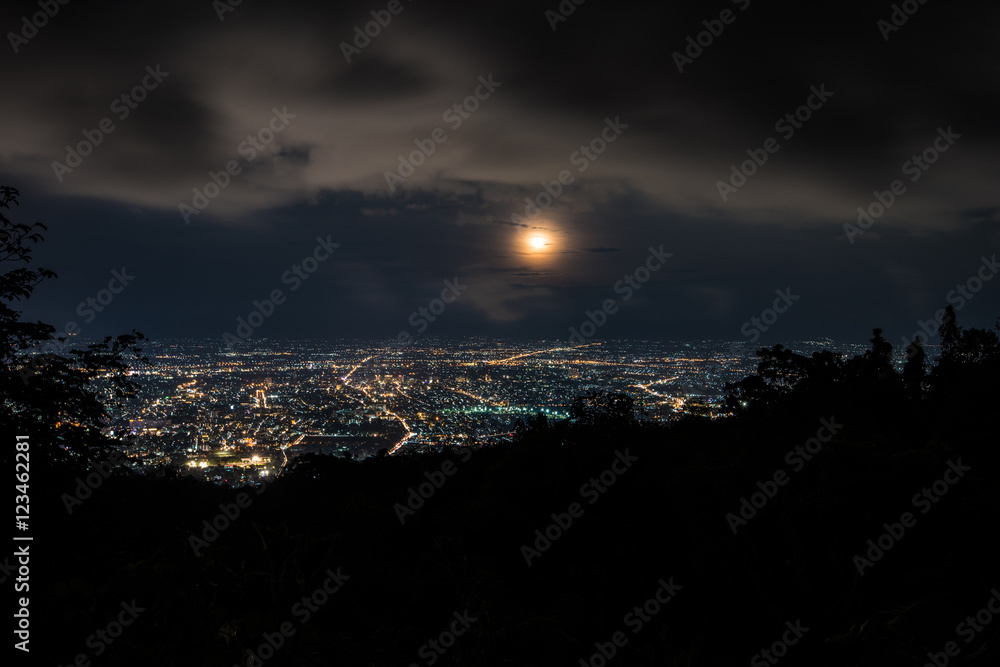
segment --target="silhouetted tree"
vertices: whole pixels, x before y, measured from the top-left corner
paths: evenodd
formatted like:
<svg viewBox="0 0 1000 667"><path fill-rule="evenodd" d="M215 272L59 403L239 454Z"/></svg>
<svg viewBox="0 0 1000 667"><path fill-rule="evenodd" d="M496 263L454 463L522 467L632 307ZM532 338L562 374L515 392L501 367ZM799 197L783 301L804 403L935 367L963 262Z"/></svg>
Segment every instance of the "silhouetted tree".
<svg viewBox="0 0 1000 667"><path fill-rule="evenodd" d="M870 340L872 347L865 355L868 366L868 374L870 379L880 383L894 378L896 374L892 362L893 346L882 335L883 331L879 328L873 328L873 336Z"/></svg>
<svg viewBox="0 0 1000 667"><path fill-rule="evenodd" d="M949 357L953 358L957 355L962 333L962 329L957 323L957 319L955 311L952 305L947 305L945 309L945 315L939 327L939 333L941 337L941 358Z"/></svg>
<svg viewBox="0 0 1000 667"><path fill-rule="evenodd" d="M840 355L828 350L823 350L819 352L814 352L808 360L804 363L805 377L798 386L801 390L819 396L828 396L840 389L843 385L843 363Z"/></svg>
<svg viewBox="0 0 1000 667"><path fill-rule="evenodd" d="M575 398L570 409L571 418L578 424L588 426L609 426L630 424L635 421L634 399L626 394L608 392L602 390L586 393Z"/></svg>
<svg viewBox="0 0 1000 667"><path fill-rule="evenodd" d="M794 352L779 343L769 350L765 348L760 350L756 354L762 359L758 364L757 372L777 393L790 393L807 375L807 358Z"/></svg>
<svg viewBox="0 0 1000 667"><path fill-rule="evenodd" d="M959 400L972 401L989 404L989 397L997 393L996 375L1000 370L1000 337L992 330L972 328L966 329L958 325L954 308L949 305L946 309L945 317L939 330L941 334L941 353L929 375L930 390L928 395L936 401L947 403Z"/></svg>
<svg viewBox="0 0 1000 667"><path fill-rule="evenodd" d="M517 419L515 426L515 432L518 437L543 433L549 429L547 417L540 411L535 414L530 416L525 419Z"/></svg>
<svg viewBox="0 0 1000 667"><path fill-rule="evenodd" d="M963 330L956 353L959 363L967 365L972 364L988 363L994 360L1000 352L1000 341L996 332L986 329L970 328Z"/></svg>
<svg viewBox="0 0 1000 667"><path fill-rule="evenodd" d="M836 410L839 415L870 413L874 405L880 410L895 409L903 397L903 386L900 375L893 366L893 346L883 337L881 329L875 328L871 340L872 347L864 353L845 361L840 354L825 349L806 357L779 344L770 349L765 348L756 352L760 360L755 375L725 386L727 407L734 412L755 412L775 416L777 411L790 414L813 415Z"/></svg>
<svg viewBox="0 0 1000 667"><path fill-rule="evenodd" d="M144 337L138 333L105 338L102 342L78 349L69 346L65 337L54 337L55 327L38 321L24 322L14 304L26 301L43 280L56 277L49 269L32 267L32 246L42 241L46 227L40 223L30 225L14 223L0 211L0 267L13 267L0 274L0 401L3 413L2 432L12 443L14 434L36 436L37 447L32 448L40 456L57 457L60 448L72 458L83 460L105 455L110 442L100 433L107 419L109 406L134 396L139 386L127 376L132 367L130 358L148 363L139 346ZM3 186L0 190L0 208L5 209L18 204L18 189Z"/></svg>
<svg viewBox="0 0 1000 667"><path fill-rule="evenodd" d="M922 395L922 385L925 375L926 355L919 337L915 336L907 349L907 359L904 365L903 372L904 385L908 396L912 401L920 402Z"/></svg>

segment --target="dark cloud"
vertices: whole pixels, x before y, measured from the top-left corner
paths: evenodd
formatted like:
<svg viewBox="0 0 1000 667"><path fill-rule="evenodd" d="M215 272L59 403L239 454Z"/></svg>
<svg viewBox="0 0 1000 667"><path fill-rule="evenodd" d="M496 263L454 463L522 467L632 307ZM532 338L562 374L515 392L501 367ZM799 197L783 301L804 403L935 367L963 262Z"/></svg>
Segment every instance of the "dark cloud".
<svg viewBox="0 0 1000 667"><path fill-rule="evenodd" d="M396 100L432 91L431 78L408 63L393 62L373 54L360 59L352 66L341 69L329 82L324 82L322 91L337 99L350 98L369 100Z"/></svg>
<svg viewBox="0 0 1000 667"><path fill-rule="evenodd" d="M21 187L24 205L13 214L50 223L49 241L37 253L63 277L36 293L30 312L53 322L73 318L75 307L121 265L142 267L134 284L91 325L96 333L137 327L155 335L220 335L326 234L342 246L261 330L262 335L395 335L413 309L433 299L444 279L467 278L469 286L432 333L562 336L659 246L674 254L602 329L602 335L741 338L740 325L769 305L775 289L801 290L802 297L768 334L779 338L831 335L864 340L871 325L910 334L915 320L930 317L952 288L998 250L1000 129L992 118L1000 99L1000 55L991 47L1000 8L993 3L925 4L886 41L877 26L892 6L824 5L823 16L753 0L714 6L584 3L553 31L544 15L556 2L410 3L347 63L341 46L385 4L343 6L293 0L277 6L243 2L220 21L211 2L180 2L150 8L133 3L67 4L15 54L8 43L0 64L7 93L0 98L0 183ZM117 126L60 182L51 166L109 115ZM843 229L899 178L907 189L852 245ZM680 73L674 56L726 7L736 19ZM141 83L148 65L171 73L124 119L116 118L110 104ZM990 325L1000 311L1000 282L987 284L959 315L968 322ZM780 145L725 202L718 186L770 138ZM233 161L241 168L187 226L178 211ZM960 137L914 180L903 170L948 128ZM817 87L834 93L787 138L775 125L806 103ZM276 108L294 116L250 161L240 148L248 137L263 137ZM37 10L37 2L12 2L0 10L5 35ZM532 235L545 235L544 253L527 243ZM608 122L623 129L608 142ZM497 83L487 97L480 77Z"/></svg>

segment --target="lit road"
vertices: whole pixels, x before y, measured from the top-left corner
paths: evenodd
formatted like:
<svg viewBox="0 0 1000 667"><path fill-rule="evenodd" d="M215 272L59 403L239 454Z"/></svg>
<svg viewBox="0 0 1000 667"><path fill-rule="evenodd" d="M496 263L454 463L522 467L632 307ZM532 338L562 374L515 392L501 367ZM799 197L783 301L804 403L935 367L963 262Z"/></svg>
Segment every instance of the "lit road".
<svg viewBox="0 0 1000 667"><path fill-rule="evenodd" d="M570 347L562 347L521 354L503 359L486 362L491 365L499 364L518 359L542 354L546 354L559 351L570 351L596 345L601 345L600 341L593 343Z"/></svg>

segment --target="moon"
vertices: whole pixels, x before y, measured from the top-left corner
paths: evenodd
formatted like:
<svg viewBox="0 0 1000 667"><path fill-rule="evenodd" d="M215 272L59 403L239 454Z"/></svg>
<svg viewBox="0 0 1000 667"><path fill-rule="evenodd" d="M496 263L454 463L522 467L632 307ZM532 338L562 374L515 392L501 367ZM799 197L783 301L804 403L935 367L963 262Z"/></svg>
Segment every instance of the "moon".
<svg viewBox="0 0 1000 667"><path fill-rule="evenodd" d="M524 229L517 237L516 244L517 252L522 255L535 261L549 262L557 257L560 244L559 233L547 228L543 229L536 227L532 229Z"/></svg>

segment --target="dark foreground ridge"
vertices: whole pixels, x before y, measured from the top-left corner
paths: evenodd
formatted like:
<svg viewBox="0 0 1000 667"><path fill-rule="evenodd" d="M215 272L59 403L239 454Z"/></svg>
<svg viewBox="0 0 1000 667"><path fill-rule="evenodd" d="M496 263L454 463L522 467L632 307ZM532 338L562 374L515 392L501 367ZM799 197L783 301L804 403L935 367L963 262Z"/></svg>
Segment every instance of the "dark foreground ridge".
<svg viewBox="0 0 1000 667"><path fill-rule="evenodd" d="M181 478L149 479L114 471L81 502L73 502L81 470L49 464L36 475L34 521L47 531L33 543L33 650L54 664L70 664L81 652L100 665L432 665L725 665L919 665L960 655L964 664L997 664L995 612L1000 608L1000 547L996 524L998 458L995 419L999 347L993 334L956 327L944 337L943 357L926 378L910 362L906 376L893 371L877 331L871 352L846 363L825 355L803 358L779 347L761 351L760 373L731 388L730 398L742 411L733 419L659 426L636 420L628 398L598 394L577 400L574 423L529 419L512 445L353 461L312 455L263 489L229 490ZM133 604L142 610L117 638L96 636Z"/></svg>

